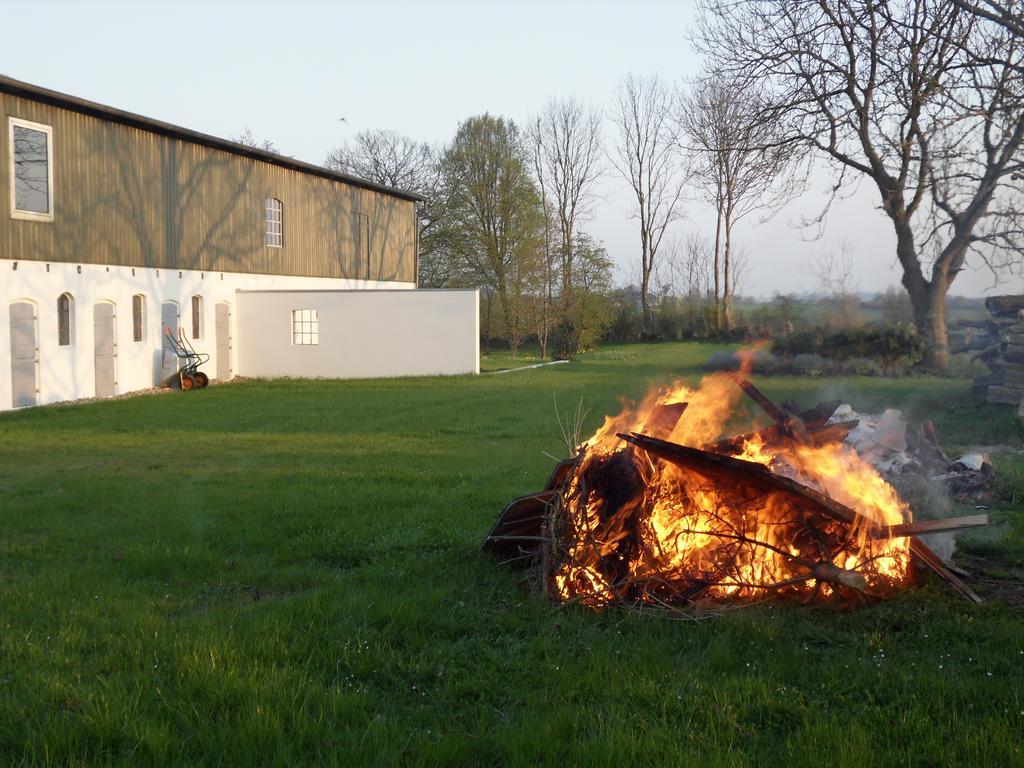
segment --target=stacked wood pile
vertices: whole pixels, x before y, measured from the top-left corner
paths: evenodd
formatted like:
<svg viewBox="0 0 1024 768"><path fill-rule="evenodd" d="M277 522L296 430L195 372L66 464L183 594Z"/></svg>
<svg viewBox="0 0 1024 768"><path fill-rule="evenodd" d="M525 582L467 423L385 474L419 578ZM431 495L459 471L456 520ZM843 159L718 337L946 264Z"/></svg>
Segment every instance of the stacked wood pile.
<svg viewBox="0 0 1024 768"><path fill-rule="evenodd" d="M765 547L797 563L805 571L801 577L763 585L767 593L776 589L780 597L791 585L808 580L830 583L843 601L860 594L870 596L864 574L834 565L845 561L844 546L851 545L857 530L876 540L910 537L909 551L917 563L930 570L971 602L983 602L919 536L988 525L987 515L919 521L881 527L824 493L774 471L768 466L728 455L729 451L755 435L764 442L794 440L810 445L842 442L859 421L830 422L840 401L826 402L804 412L776 405L743 376L732 377L739 387L775 420L773 424L757 432L697 448L669 442L651 434L619 433L624 449L587 464L585 448L557 465L543 491L512 500L502 511L480 550L499 556L507 563L525 566L535 575L538 568L547 595L557 596L551 582L559 564L601 547L600 576L612 576L613 602L628 604L649 602L666 607L694 601L716 583L704 577L687 580L685 573L676 583L660 578L647 582L623 569L635 540L623 527L632 524L642 507L629 503L643 484L633 459L643 453L650 462L664 461L700 476L717 488L732 490L742 500L758 500L772 495L784 499L789 511L800 510L801 527L792 542L813 542L826 555L818 560L747 537L742 528L731 525L717 535L735 549L736 543ZM565 540L568 503L574 494L598 492L605 501L584 548L576 548L579 539ZM669 433L688 405L660 406L646 425L653 433ZM573 477L585 466L583 474L574 485ZM618 514L626 508L633 510L629 515ZM816 588L808 600L820 595Z"/></svg>
<svg viewBox="0 0 1024 768"><path fill-rule="evenodd" d="M980 320L961 320L959 324L964 330L955 336L950 348L953 353L970 352L971 360L982 360L988 367L991 373L975 378L973 392L978 399L993 403L1002 403L1020 406L1024 397L1024 295L1006 295L987 298L985 302L990 317Z"/></svg>

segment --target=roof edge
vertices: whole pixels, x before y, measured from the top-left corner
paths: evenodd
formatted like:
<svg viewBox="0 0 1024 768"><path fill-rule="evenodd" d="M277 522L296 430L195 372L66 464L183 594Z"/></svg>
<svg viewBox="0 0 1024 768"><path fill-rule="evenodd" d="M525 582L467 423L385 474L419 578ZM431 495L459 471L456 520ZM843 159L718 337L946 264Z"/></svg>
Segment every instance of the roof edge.
<svg viewBox="0 0 1024 768"><path fill-rule="evenodd" d="M320 166L240 144L179 126L139 115L0 75L0 92L32 100L165 136L227 152L299 172L367 189L414 202L424 201L424 197L415 193L386 186Z"/></svg>

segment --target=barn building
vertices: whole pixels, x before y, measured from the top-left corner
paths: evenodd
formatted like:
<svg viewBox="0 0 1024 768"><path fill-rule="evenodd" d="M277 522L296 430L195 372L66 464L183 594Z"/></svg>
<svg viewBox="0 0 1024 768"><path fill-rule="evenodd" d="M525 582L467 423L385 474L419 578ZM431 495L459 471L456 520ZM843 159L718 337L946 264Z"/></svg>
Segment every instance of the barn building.
<svg viewBox="0 0 1024 768"><path fill-rule="evenodd" d="M0 318L0 401L0 409L123 393L155 386L178 367L163 330L180 328L192 345L212 357L204 370L217 379L245 376L356 377L478 373L478 292L417 289L418 230L415 195L319 167L0 76L0 203L8 208L0 217Z"/></svg>

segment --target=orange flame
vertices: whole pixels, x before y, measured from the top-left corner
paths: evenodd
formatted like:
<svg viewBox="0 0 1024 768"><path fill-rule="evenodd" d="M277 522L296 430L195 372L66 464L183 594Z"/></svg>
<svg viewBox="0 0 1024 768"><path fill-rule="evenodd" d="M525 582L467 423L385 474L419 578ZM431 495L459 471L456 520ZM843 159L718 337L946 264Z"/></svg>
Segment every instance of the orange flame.
<svg viewBox="0 0 1024 768"><path fill-rule="evenodd" d="M839 443L817 446L792 438L766 441L755 434L732 456L759 464L826 495L857 513L853 522L823 516L819 510L801 508L782 493L752 493L742 484L711 483L704 477L630 448L615 434L652 431L660 406L689 403L666 439L682 445L706 448L721 437L741 392L727 374L711 374L692 390L681 382L650 392L637 407L625 406L580 447L580 459L565 486L559 536L564 556L552 569L552 585L557 596L596 607L621 598L651 601L687 599L698 595L721 599L750 599L773 594L809 599L853 591L880 595L906 582L909 573L909 538L876 539L868 534L872 527L910 522L910 510L891 486L850 447Z"/></svg>

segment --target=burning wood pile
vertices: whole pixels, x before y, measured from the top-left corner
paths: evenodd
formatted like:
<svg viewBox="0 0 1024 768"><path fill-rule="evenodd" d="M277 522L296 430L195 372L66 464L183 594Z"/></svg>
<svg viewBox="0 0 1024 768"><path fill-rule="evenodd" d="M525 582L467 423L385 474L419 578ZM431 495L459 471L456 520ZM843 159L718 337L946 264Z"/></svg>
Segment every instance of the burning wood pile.
<svg viewBox="0 0 1024 768"><path fill-rule="evenodd" d="M988 524L985 515L914 523L909 508L875 468L842 441L859 423L831 419L840 402L823 403L807 411L775 405L741 374L711 374L693 391L681 384L654 392L638 407L627 407L580 446L575 456L559 464L543 492L513 500L504 510L481 549L538 569L547 593L558 600L598 607L614 604L680 606L696 602L745 602L774 596L808 602L855 603L892 594L910 581L915 565L925 566L971 601L981 601L917 535ZM765 428L723 439L735 402L744 391L774 422Z"/></svg>
<svg viewBox="0 0 1024 768"><path fill-rule="evenodd" d="M955 337L951 346L953 352L971 352L971 358L983 361L990 369L990 374L974 379L974 393L979 399L994 403L1003 403L1020 406L1024 392L1024 295L1006 295L986 298L985 303L991 317L984 320L960 321L960 325L966 329Z"/></svg>

